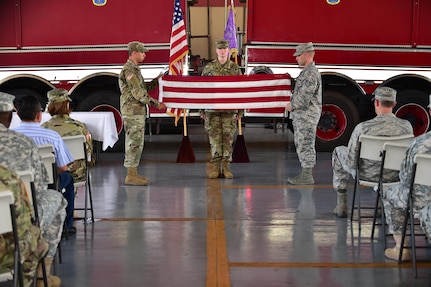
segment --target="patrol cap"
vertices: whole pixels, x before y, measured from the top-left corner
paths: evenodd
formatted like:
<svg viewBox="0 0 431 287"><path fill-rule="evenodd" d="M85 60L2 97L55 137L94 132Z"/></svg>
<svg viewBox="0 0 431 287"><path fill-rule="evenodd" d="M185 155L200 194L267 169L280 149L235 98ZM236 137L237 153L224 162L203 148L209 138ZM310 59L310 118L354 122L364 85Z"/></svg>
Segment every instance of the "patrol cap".
<svg viewBox="0 0 431 287"><path fill-rule="evenodd" d="M15 98L15 96L2 92L0 92L0 112L8 112L13 110L14 108L13 102Z"/></svg>
<svg viewBox="0 0 431 287"><path fill-rule="evenodd" d="M374 96L371 100L378 99L382 101L388 101L395 102L396 100L396 95L397 91L395 89L388 87L378 87L373 93Z"/></svg>
<svg viewBox="0 0 431 287"><path fill-rule="evenodd" d="M313 42L307 42L309 43L299 44L296 48L296 50L293 56L298 56L307 51L314 51L314 47L312 43Z"/></svg>
<svg viewBox="0 0 431 287"><path fill-rule="evenodd" d="M218 49L222 49L229 48L229 44L230 42L226 40L221 40L216 42L216 46Z"/></svg>
<svg viewBox="0 0 431 287"><path fill-rule="evenodd" d="M128 43L128 50L130 53L134 51L144 53L142 52L147 52L149 51L145 46L143 43L137 41L133 41Z"/></svg>
<svg viewBox="0 0 431 287"><path fill-rule="evenodd" d="M57 103L67 101L71 102L72 100L69 96L67 90L59 88L55 88L55 89L48 91L47 95L48 97L48 103Z"/></svg>

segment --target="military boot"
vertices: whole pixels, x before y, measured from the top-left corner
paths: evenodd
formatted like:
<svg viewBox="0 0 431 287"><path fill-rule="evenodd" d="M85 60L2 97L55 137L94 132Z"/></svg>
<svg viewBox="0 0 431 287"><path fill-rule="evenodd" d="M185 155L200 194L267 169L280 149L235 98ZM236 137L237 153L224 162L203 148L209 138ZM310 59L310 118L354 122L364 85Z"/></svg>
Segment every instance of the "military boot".
<svg viewBox="0 0 431 287"><path fill-rule="evenodd" d="M125 184L132 185L136 185L143 186L148 184L149 180L150 179L140 176L137 172L137 168L135 167L133 168L127 168L127 175L125 179Z"/></svg>
<svg viewBox="0 0 431 287"><path fill-rule="evenodd" d="M298 176L290 178L287 178L288 183L295 185L305 185L314 184L314 179L312 175L312 169L310 168L303 168L301 174L298 175Z"/></svg>
<svg viewBox="0 0 431 287"><path fill-rule="evenodd" d="M208 178L213 179L218 178L220 174L220 161L214 161L216 162L212 162L212 168L209 174L208 173Z"/></svg>
<svg viewBox="0 0 431 287"><path fill-rule="evenodd" d="M398 261L401 247L402 234L393 234L393 237L395 241L396 245L392 248L387 248L385 251L385 257L393 260ZM410 261L411 257L410 253L408 249L403 249L401 260L402 261ZM406 244L407 243L403 244L406 245Z"/></svg>
<svg viewBox="0 0 431 287"><path fill-rule="evenodd" d="M347 216L348 211L347 204L347 193L346 189L340 189L338 190L337 191L337 205L335 208L333 212L339 217L342 218L346 218Z"/></svg>
<svg viewBox="0 0 431 287"><path fill-rule="evenodd" d="M228 161L222 161L222 172L225 178L230 179L234 178L233 177L233 175L229 168L230 162Z"/></svg>
<svg viewBox="0 0 431 287"><path fill-rule="evenodd" d="M48 286L49 287L60 287L61 285L61 280L58 276L52 275L51 274L52 265L53 261L53 257L45 257L43 260L45 261L46 271ZM39 264L37 271L37 278L38 278L36 286L39 287L44 287L43 277L43 273L41 264Z"/></svg>

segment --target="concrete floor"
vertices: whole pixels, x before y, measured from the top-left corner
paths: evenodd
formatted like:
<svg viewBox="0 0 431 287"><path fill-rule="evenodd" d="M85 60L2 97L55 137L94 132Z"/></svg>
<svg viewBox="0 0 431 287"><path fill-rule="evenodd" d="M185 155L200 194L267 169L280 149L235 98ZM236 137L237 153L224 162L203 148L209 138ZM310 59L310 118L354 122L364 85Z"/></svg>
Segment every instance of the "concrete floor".
<svg viewBox="0 0 431 287"><path fill-rule="evenodd" d="M160 134L147 137L139 171L151 179L148 187L125 186L123 182L126 172L122 165L123 153L103 152L99 162L91 171L96 222L86 225L77 221L78 234L62 242L62 263L56 266L64 287L87 286L168 286L183 287L221 286L225 287L332 286L431 286L431 263L419 262L418 278L414 279L411 263L400 264L384 258L383 242L378 232L374 241L370 240L371 219L363 219L361 233L355 220L351 225L349 219L338 219L332 213L336 199L332 186L331 153L319 153L314 175L316 182L315 186L294 186L286 184L285 177L298 174L300 168L293 144L293 136L289 131L276 133L262 124L247 125L243 130L250 163L233 163L231 167L235 179L207 179L209 145L202 125L197 124L189 127L189 136L197 163L175 163L183 136L181 127L177 134ZM375 197L370 189L362 189L363 204L372 203ZM430 251L418 250L419 259L431 261ZM394 244L388 236L388 245ZM77 201L84 200L81 193Z"/></svg>

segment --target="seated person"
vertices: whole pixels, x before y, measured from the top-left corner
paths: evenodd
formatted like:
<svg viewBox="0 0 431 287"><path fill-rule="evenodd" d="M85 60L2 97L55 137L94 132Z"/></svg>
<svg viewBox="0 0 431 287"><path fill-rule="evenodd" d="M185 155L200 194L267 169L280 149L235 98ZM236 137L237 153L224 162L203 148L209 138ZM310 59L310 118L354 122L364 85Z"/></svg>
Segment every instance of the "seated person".
<svg viewBox="0 0 431 287"><path fill-rule="evenodd" d="M71 113L70 104L71 100L68 94L68 91L64 89L53 89L47 93L48 101L47 111L49 112L52 117L50 120L42 124L42 127L50 129L55 131L63 137L67 136L82 135L86 136L86 143L87 157L90 161L92 159L93 147L90 134L85 124L79 121L73 119L68 115ZM72 175L74 179L74 182L78 182L85 181L86 169L86 163L82 160L76 160L68 165L68 170Z"/></svg>
<svg viewBox="0 0 431 287"><path fill-rule="evenodd" d="M14 203L16 211L16 219L18 230L18 237L20 241L20 251L24 281L24 287L31 287L39 261L44 257L48 250L48 243L42 238L40 228L33 225L31 221L32 209L33 208L27 196L25 186L21 181L17 175L5 167L0 165L0 193L6 190L12 191L14 198ZM0 270L13 268L14 260L14 241L12 233L0 235Z"/></svg>
<svg viewBox="0 0 431 287"><path fill-rule="evenodd" d="M31 139L24 135L8 129L12 119L13 104L14 96L0 92L0 164L5 166L14 171L23 171L30 170L33 174L36 193L37 205L39 213L40 225L43 238L49 243L49 250L45 258L45 262L48 267L52 264L59 243L61 239L66 213L67 200L57 191L48 189L48 174L42 162L37 146ZM48 278L49 286L60 286L61 280L57 276L53 276L48 274Z"/></svg>
<svg viewBox="0 0 431 287"><path fill-rule="evenodd" d="M54 153L59 177L60 189L68 203L66 210L66 225L68 233L72 234L76 233L76 229L73 225L74 197L75 199L73 178L67 171L67 165L73 161L73 158L63 141L61 137L57 132L41 127L40 123L42 118L41 106L39 100L34 96L30 95L28 96L24 96L17 100L16 103L17 113L21 120L22 121L18 127L14 128L16 132L21 133L29 137L38 145L51 144L54 148Z"/></svg>
<svg viewBox="0 0 431 287"><path fill-rule="evenodd" d="M376 116L372 119L359 123L353 131L349 141L348 146L339 146L334 149L332 156L333 178L333 186L337 194L337 204L333 212L339 217L347 217L348 210L347 205L347 188L349 175L355 176L356 170L357 160L359 149L359 137L363 134L375 136L396 136L413 134L413 130L409 121L398 118L391 112L396 104L396 90L389 87L378 87L374 93L374 105ZM360 170L360 178L369 181L379 181L380 164L373 161L365 160L361 163ZM383 177L385 182L391 182L398 181L398 173L394 171L384 171Z"/></svg>
<svg viewBox="0 0 431 287"><path fill-rule="evenodd" d="M403 221L406 215L406 211L411 180L412 180L412 168L415 155L420 154L431 154L431 131L418 137L417 136L408 148L399 173L400 182L397 184L389 188L387 192L383 194L383 199L386 221L395 241L395 246L385 250L385 257L398 261L401 245ZM431 202L431 191L429 187L421 185L415 185L413 191L413 208L415 217L419 217L424 207ZM403 252L401 260L406 261L410 260L410 255L408 249L403 249ZM430 104L431 102L431 95L430 97Z"/></svg>

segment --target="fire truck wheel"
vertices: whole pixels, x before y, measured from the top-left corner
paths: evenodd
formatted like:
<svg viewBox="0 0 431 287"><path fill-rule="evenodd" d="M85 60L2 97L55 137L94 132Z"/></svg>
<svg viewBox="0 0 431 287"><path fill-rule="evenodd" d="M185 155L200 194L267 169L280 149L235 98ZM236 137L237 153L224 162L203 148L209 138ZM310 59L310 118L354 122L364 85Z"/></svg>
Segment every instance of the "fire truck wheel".
<svg viewBox="0 0 431 287"><path fill-rule="evenodd" d="M332 91L326 91L324 95L321 118L318 125L316 139L316 149L319 151L324 151L331 152L336 146L343 145L347 145L349 139L352 132L356 125L360 120L359 114L357 109L353 102L345 96L340 93Z"/></svg>
<svg viewBox="0 0 431 287"><path fill-rule="evenodd" d="M415 137L427 132L430 128L430 116L428 110L429 99L428 94L422 91L414 90L404 90L397 93L397 104L394 110L396 116L407 120L411 123L414 130Z"/></svg>
<svg viewBox="0 0 431 287"><path fill-rule="evenodd" d="M273 71L269 68L265 66L258 66L254 67L251 71L250 74L273 74Z"/></svg>
<svg viewBox="0 0 431 287"><path fill-rule="evenodd" d="M11 94L15 96L16 98L17 99L21 97L26 95L30 95L34 96L38 98L40 103L42 107L42 109L45 109L47 101L46 95L43 95L43 96L38 92L30 89L22 88L16 88L18 89L13 89L6 92Z"/></svg>

